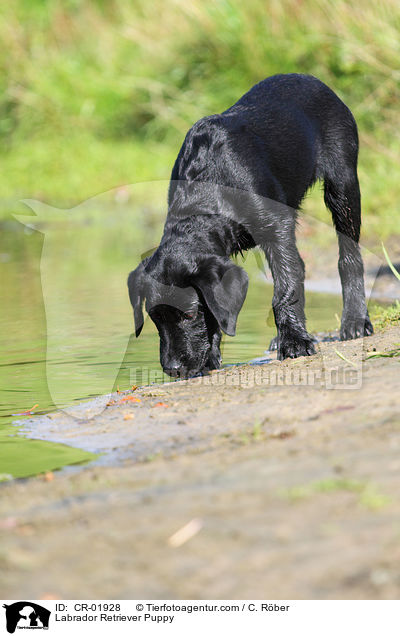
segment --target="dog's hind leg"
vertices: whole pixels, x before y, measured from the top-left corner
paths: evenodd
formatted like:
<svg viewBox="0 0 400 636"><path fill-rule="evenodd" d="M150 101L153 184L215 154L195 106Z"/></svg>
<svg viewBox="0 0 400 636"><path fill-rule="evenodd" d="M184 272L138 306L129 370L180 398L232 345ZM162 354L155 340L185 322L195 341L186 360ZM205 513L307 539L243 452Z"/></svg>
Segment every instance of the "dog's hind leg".
<svg viewBox="0 0 400 636"><path fill-rule="evenodd" d="M339 254L338 267L342 285L343 307L340 334L341 339L345 340L370 335L374 332L366 305L363 272L363 264L359 246L360 227L361 223L360 194L356 168L356 158L353 157L350 169L348 165L340 166L340 162L336 164L333 178L326 175L324 186L324 195L325 203L332 213L334 224L337 232L339 247Z"/></svg>
<svg viewBox="0 0 400 636"><path fill-rule="evenodd" d="M295 230L296 216L293 211L287 209L284 215L280 214L269 234L268 238L262 245L271 270L274 282L273 310L278 333L276 344L279 360L314 354L315 352L313 340L306 330L304 308L304 264L297 249L295 239Z"/></svg>

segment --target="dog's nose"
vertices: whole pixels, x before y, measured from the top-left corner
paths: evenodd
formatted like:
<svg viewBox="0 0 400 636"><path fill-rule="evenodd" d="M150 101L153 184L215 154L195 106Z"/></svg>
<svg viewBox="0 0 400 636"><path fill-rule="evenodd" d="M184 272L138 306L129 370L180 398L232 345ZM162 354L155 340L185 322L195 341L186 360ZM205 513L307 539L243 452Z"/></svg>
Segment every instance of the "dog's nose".
<svg viewBox="0 0 400 636"><path fill-rule="evenodd" d="M167 366L169 367L164 367L164 372L170 376L173 377L178 377L181 371L181 366L177 363L171 363Z"/></svg>

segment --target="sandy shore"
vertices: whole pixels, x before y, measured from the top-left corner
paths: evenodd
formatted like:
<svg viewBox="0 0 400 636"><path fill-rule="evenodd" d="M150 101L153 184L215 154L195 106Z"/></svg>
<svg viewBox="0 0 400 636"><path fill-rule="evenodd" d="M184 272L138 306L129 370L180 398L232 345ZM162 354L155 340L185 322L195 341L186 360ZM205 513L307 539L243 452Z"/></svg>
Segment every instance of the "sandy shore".
<svg viewBox="0 0 400 636"><path fill-rule="evenodd" d="M2 485L0 507L0 560L3 573L0 592L2 598L330 598L399 598L400 588L400 497L400 358L392 357L367 358L375 351L390 352L400 341L399 326L360 341L322 343L316 356L266 365L232 367L205 378L138 389L132 393L115 395L101 414L90 420L90 403L82 405L79 419L60 412L36 422L36 435L104 453L95 465ZM169 538L191 521L186 539L179 545Z"/></svg>

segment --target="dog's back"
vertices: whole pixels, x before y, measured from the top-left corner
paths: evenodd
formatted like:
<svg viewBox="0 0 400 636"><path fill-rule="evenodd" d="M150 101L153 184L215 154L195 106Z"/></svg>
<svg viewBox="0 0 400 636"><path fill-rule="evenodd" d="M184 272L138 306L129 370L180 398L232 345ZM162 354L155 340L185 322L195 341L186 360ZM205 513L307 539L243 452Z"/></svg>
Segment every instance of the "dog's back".
<svg viewBox="0 0 400 636"><path fill-rule="evenodd" d="M254 192L262 196L287 204L296 209L307 191L317 179L334 179L336 164L354 163L357 159L358 141L356 124L350 111L334 92L319 80L311 76L296 74L271 76L257 84L230 108L219 115L208 116L198 121L187 134L172 171L169 198L169 208L173 215L178 209L183 197L178 182L183 180L186 184L194 182L210 183Z"/></svg>

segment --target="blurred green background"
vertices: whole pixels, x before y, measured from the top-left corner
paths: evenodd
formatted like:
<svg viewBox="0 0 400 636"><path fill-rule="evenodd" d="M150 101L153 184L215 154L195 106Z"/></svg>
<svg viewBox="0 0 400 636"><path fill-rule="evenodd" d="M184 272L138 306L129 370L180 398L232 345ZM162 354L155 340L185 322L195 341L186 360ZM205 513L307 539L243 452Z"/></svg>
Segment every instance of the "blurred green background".
<svg viewBox="0 0 400 636"><path fill-rule="evenodd" d="M398 215L400 138L399 133L400 62L400 3L396 0L366 0L356 3L339 0L208 0L61 0L13 0L0 7L0 131L2 215L21 197L40 198L54 205L71 206L89 197L122 184L151 179L167 179L184 136L191 124L202 116L226 109L256 82L273 73L300 72L314 74L333 88L352 110L359 125L361 142L360 173L364 213L364 237L377 235L383 239L399 231ZM326 218L321 200L312 197L307 209Z"/></svg>

